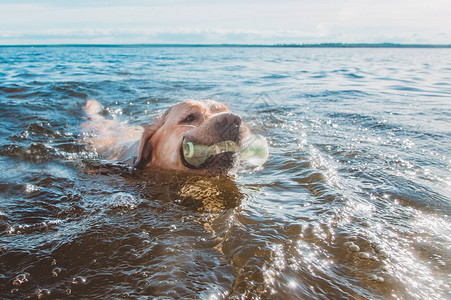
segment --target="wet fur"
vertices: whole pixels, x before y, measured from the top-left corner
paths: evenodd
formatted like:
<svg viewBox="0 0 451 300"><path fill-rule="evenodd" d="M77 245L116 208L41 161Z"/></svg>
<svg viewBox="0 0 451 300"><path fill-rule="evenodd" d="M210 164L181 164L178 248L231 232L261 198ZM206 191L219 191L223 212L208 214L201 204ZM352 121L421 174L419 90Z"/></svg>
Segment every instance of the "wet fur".
<svg viewBox="0 0 451 300"><path fill-rule="evenodd" d="M133 155L137 158L134 166L139 169L163 169L181 171L199 174L227 174L233 172L236 167L235 161L231 158L215 161L205 168L197 169L191 168L185 164L180 153L184 137L194 142L209 145L228 139L233 140L239 144L249 135L249 129L239 116L231 113L226 105L210 100L186 100L171 107L151 124L143 127L126 125L115 120L107 119L101 115L102 107L96 100L90 100L86 103L85 112L90 120L82 125L84 132L89 132L87 140L88 144L103 157L109 160L130 161ZM232 121L236 123L231 126Z"/></svg>

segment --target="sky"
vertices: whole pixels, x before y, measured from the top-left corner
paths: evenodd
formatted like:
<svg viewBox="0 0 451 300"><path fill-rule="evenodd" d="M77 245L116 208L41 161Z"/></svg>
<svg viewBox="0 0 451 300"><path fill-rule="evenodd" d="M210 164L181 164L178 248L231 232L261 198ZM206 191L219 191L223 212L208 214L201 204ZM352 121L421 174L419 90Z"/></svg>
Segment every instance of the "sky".
<svg viewBox="0 0 451 300"><path fill-rule="evenodd" d="M278 44L345 43L388 43L451 44L451 0L300 0L209 0L156 0L152 1L138 0L119 1L115 0L30 1L24 0L0 0L0 45L37 44L134 44L138 43L189 44Z"/></svg>

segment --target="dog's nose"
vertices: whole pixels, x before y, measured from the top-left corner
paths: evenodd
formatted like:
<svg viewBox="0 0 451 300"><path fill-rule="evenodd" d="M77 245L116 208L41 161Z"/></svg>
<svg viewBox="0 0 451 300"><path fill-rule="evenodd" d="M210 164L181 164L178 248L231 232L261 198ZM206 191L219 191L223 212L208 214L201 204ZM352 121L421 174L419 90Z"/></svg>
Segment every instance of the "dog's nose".
<svg viewBox="0 0 451 300"><path fill-rule="evenodd" d="M216 131L219 136L221 140L228 140L237 141L239 138L240 127L242 122L239 116L232 113L222 113L216 117L215 123Z"/></svg>
<svg viewBox="0 0 451 300"><path fill-rule="evenodd" d="M241 120L240 116L236 115L232 113L225 113L218 115L216 119L216 125L220 127L222 129L227 129L227 127L239 127L241 124Z"/></svg>

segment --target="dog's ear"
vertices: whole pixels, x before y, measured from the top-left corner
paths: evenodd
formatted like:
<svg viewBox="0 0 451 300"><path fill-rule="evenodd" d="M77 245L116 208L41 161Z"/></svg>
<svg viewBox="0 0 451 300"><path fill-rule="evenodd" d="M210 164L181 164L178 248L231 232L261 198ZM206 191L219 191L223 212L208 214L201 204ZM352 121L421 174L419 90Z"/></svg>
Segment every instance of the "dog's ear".
<svg viewBox="0 0 451 300"><path fill-rule="evenodd" d="M142 137L137 160L135 166L135 168L140 169L144 168L151 159L151 154L152 150L151 143L150 141L152 137L159 128L159 126L155 124L152 124L145 127L144 130Z"/></svg>
<svg viewBox="0 0 451 300"><path fill-rule="evenodd" d="M161 127L162 127L168 116L170 109L168 109L163 116L159 118L152 124L144 127L144 131L141 140L140 149L139 147L138 157L135 164L135 168L140 169L144 168L151 160L152 154L152 145L151 141L152 137L157 131Z"/></svg>

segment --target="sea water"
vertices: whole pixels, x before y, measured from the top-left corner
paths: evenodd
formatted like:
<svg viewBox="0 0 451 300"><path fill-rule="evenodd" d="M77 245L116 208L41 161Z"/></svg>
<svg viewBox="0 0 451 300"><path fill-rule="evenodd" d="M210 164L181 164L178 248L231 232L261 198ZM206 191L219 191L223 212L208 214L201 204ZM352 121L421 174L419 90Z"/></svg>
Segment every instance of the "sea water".
<svg viewBox="0 0 451 300"><path fill-rule="evenodd" d="M451 49L178 47L1 47L0 57L0 298L20 299L25 297L84 298L159 297L166 298L223 299L443 299L451 297L451 140ZM84 144L79 125L86 121L82 108L88 99L97 99L105 108L103 115L131 125L149 124L170 106L186 98L199 99L208 98L225 103L246 122L253 132L266 138L269 145L269 159L260 168L245 164L234 177L189 176L172 172L156 171L138 172L104 161Z"/></svg>

